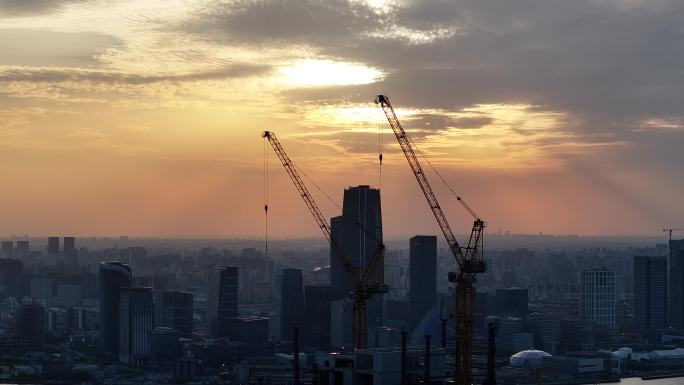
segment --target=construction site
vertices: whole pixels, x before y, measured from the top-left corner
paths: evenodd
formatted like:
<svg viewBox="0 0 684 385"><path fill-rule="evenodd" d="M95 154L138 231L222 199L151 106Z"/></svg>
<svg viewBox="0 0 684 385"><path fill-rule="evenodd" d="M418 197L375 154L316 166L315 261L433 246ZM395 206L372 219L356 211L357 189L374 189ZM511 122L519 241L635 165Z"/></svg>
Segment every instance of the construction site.
<svg viewBox="0 0 684 385"><path fill-rule="evenodd" d="M273 131L265 131L262 135L270 144L276 155L337 258L353 288L350 294L352 301L352 353L335 353L316 355L317 383L335 385L355 384L360 385L383 384L446 383L473 384L473 347L476 275L486 272L486 265L483 254L483 238L485 223L465 202L460 196L455 197L473 220L472 232L463 247L457 240L431 186L418 155L424 156L408 136L386 95L378 95L374 101L382 110L434 217L454 258L453 270L446 278L452 287L453 298L452 313L441 317L441 341L438 349L431 347L431 334L424 334L425 348L421 354L407 347L407 331L401 331L401 351L368 349L367 302L373 297L387 293L388 287L376 273L377 264L384 264L385 245L376 236L375 229L366 228L363 222L355 221L354 225L376 245L371 257L361 265L357 256L354 263L334 235L329 221L322 213L295 165ZM495 384L494 363L494 339L490 338L486 384ZM454 329L449 333L446 326L450 319ZM490 335L496 331L492 325ZM382 164L382 152L378 158ZM264 208L268 216L268 204ZM300 353L296 349L295 358ZM295 376L295 384L300 382Z"/></svg>

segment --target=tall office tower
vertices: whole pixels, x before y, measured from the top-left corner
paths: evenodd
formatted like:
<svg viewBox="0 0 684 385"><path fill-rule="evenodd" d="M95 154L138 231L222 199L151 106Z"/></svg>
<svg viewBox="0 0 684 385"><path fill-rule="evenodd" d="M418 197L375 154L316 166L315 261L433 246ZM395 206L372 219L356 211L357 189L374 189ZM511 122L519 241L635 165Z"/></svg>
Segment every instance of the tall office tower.
<svg viewBox="0 0 684 385"><path fill-rule="evenodd" d="M336 296L335 289L331 286L305 286L305 304L304 308L305 314L305 318L304 322L306 333L303 334L303 344L325 350L330 348L331 330L331 302Z"/></svg>
<svg viewBox="0 0 684 385"><path fill-rule="evenodd" d="M49 237L48 239L47 252L49 254L56 255L60 253L60 241L59 237Z"/></svg>
<svg viewBox="0 0 684 385"><path fill-rule="evenodd" d="M77 254L75 242L75 237L63 237L63 247L65 263L70 266L74 267L77 263Z"/></svg>
<svg viewBox="0 0 684 385"><path fill-rule="evenodd" d="M7 258L9 259L14 258L14 245L13 241L2 241L0 244L0 258Z"/></svg>
<svg viewBox="0 0 684 385"><path fill-rule="evenodd" d="M119 310L119 361L133 367L143 367L148 365L151 351L151 336L154 329L154 305L152 288L144 287L129 287L121 290Z"/></svg>
<svg viewBox="0 0 684 385"><path fill-rule="evenodd" d="M370 263L378 244L383 241L380 191L365 185L345 188L343 201L342 216L331 219L332 235L351 263L360 275ZM331 253L331 285L336 288L340 299L347 297L349 292L354 288L351 280L338 262L335 254ZM383 324L383 295L375 295L366 303L367 309L366 319L368 327ZM384 283L384 258L376 264L370 278Z"/></svg>
<svg viewBox="0 0 684 385"><path fill-rule="evenodd" d="M410 239L409 269L410 283L409 289L410 309L410 319L408 320L412 325L421 320L430 309L436 304L437 292L437 236L415 236Z"/></svg>
<svg viewBox="0 0 684 385"><path fill-rule="evenodd" d="M192 335L193 319L193 294L191 293L174 290L160 292L159 300L156 304L156 308L159 312L159 319L156 321L159 326L171 328L179 332L181 336L188 338Z"/></svg>
<svg viewBox="0 0 684 385"><path fill-rule="evenodd" d="M330 282L331 286L339 291L338 296L343 296L352 290L352 285L339 260L337 253L334 248L330 247ZM332 239L341 247L343 242L343 225L342 227L343 219L341 215L330 219L330 223Z"/></svg>
<svg viewBox="0 0 684 385"><path fill-rule="evenodd" d="M643 331L650 329L665 328L667 325L667 258L664 256L635 256L633 269L634 279L634 297L633 301L634 313L634 325L638 331Z"/></svg>
<svg viewBox="0 0 684 385"><path fill-rule="evenodd" d="M9 297L13 297L17 299L21 299L21 286L23 271L23 263L19 260L2 258L4 259L0 259L0 286L5 288L6 293Z"/></svg>
<svg viewBox="0 0 684 385"><path fill-rule="evenodd" d="M526 317L528 314L528 289L526 288L513 287L511 288L496 289L495 308L496 313L501 316L516 317Z"/></svg>
<svg viewBox="0 0 684 385"><path fill-rule="evenodd" d="M15 252L15 257L19 259L24 260L29 257L30 253L29 246L29 241L25 240L23 241L17 241Z"/></svg>
<svg viewBox="0 0 684 385"><path fill-rule="evenodd" d="M208 305L207 314L210 324L211 333L215 336L220 338L229 336L230 318L238 316L238 300L239 274L238 267L234 266L220 266L213 269L208 278Z"/></svg>
<svg viewBox="0 0 684 385"><path fill-rule="evenodd" d="M676 329L684 330L684 240L670 240L669 245L670 252L669 257L670 276L669 285L669 299L670 321L670 326Z"/></svg>
<svg viewBox="0 0 684 385"><path fill-rule="evenodd" d="M599 326L608 329L614 329L615 325L615 280L614 273L606 268L596 268L582 271L581 284L580 309L582 319L592 321Z"/></svg>
<svg viewBox="0 0 684 385"><path fill-rule="evenodd" d="M301 269L284 269L282 273L281 290L281 304L280 309L281 331L281 340L293 340L293 328L296 326L302 328L304 319L304 298L302 274Z"/></svg>
<svg viewBox="0 0 684 385"><path fill-rule="evenodd" d="M117 356L119 355L119 343L120 297L122 289L126 289L131 287L133 279L131 270L129 266L120 262L101 262L99 269L99 280L98 284L100 315L100 346L102 351Z"/></svg>

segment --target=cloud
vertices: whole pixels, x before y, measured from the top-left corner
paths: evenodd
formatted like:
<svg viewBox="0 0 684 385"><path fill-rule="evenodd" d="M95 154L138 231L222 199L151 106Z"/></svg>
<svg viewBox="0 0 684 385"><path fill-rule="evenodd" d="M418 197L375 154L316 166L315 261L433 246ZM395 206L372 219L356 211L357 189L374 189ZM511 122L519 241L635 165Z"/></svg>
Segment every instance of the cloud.
<svg viewBox="0 0 684 385"><path fill-rule="evenodd" d="M117 83L133 85L138 85L165 82L185 82L228 79L249 77L264 74L272 68L267 65L235 64L215 70L201 72L181 74L134 74L101 70L74 68L31 67L9 66L0 66L0 82L18 82L51 83L79 81L88 81L96 83Z"/></svg>
<svg viewBox="0 0 684 385"><path fill-rule="evenodd" d="M87 2L87 0L0 0L0 15L19 16L30 16L40 14L53 13L70 4L75 4Z"/></svg>
<svg viewBox="0 0 684 385"><path fill-rule="evenodd" d="M502 3L494 0L432 1L406 1L381 11L359 2L337 0L330 2L313 1L283 1L239 2L206 9L203 18L193 18L192 24L195 32L217 41L265 44L307 44L320 55L361 63L384 70L389 74L381 81L371 85L289 91L283 94L292 101L330 101L367 102L379 91L401 97L403 105L418 108L458 108L476 104L523 102L569 112L586 118L587 124L576 128L592 131L615 131L625 119L639 121L652 116L679 116L684 99L684 60L679 54L684 48L684 30L680 27L684 13L684 3L672 0L643 1L557 0L543 1L521 0ZM421 44L412 44L404 39L382 39L382 31L405 28L425 31L443 28L458 31Z"/></svg>

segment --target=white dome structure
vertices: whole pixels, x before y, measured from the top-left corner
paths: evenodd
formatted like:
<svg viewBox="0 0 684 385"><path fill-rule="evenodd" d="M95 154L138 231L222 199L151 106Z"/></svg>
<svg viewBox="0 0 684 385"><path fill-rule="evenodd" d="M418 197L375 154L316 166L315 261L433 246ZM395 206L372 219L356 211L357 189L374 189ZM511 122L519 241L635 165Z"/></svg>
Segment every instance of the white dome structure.
<svg viewBox="0 0 684 385"><path fill-rule="evenodd" d="M510 362L510 366L517 367L538 368L543 366L543 361L545 357L551 357L551 354L538 350L526 350L517 353L511 356L509 360Z"/></svg>

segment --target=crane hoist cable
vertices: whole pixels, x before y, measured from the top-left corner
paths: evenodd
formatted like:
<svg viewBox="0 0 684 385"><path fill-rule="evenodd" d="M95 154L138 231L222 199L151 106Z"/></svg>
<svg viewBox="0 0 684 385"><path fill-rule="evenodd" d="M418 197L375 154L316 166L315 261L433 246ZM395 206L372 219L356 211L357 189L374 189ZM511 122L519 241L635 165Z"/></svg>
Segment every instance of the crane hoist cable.
<svg viewBox="0 0 684 385"><path fill-rule="evenodd" d="M263 183L264 195L264 201L265 223L265 256L268 257L268 211L269 195L268 197L269 189L269 168L267 143L264 140L264 163L263 167L264 179Z"/></svg>
<svg viewBox="0 0 684 385"><path fill-rule="evenodd" d="M436 168L430 161L429 159L411 138L407 137L406 139L411 142L412 146L416 149L419 154L426 162L429 166L441 180L447 188L457 199L466 210L472 215L474 219L480 219L478 215L474 211L463 199L452 187L447 181L446 179Z"/></svg>

